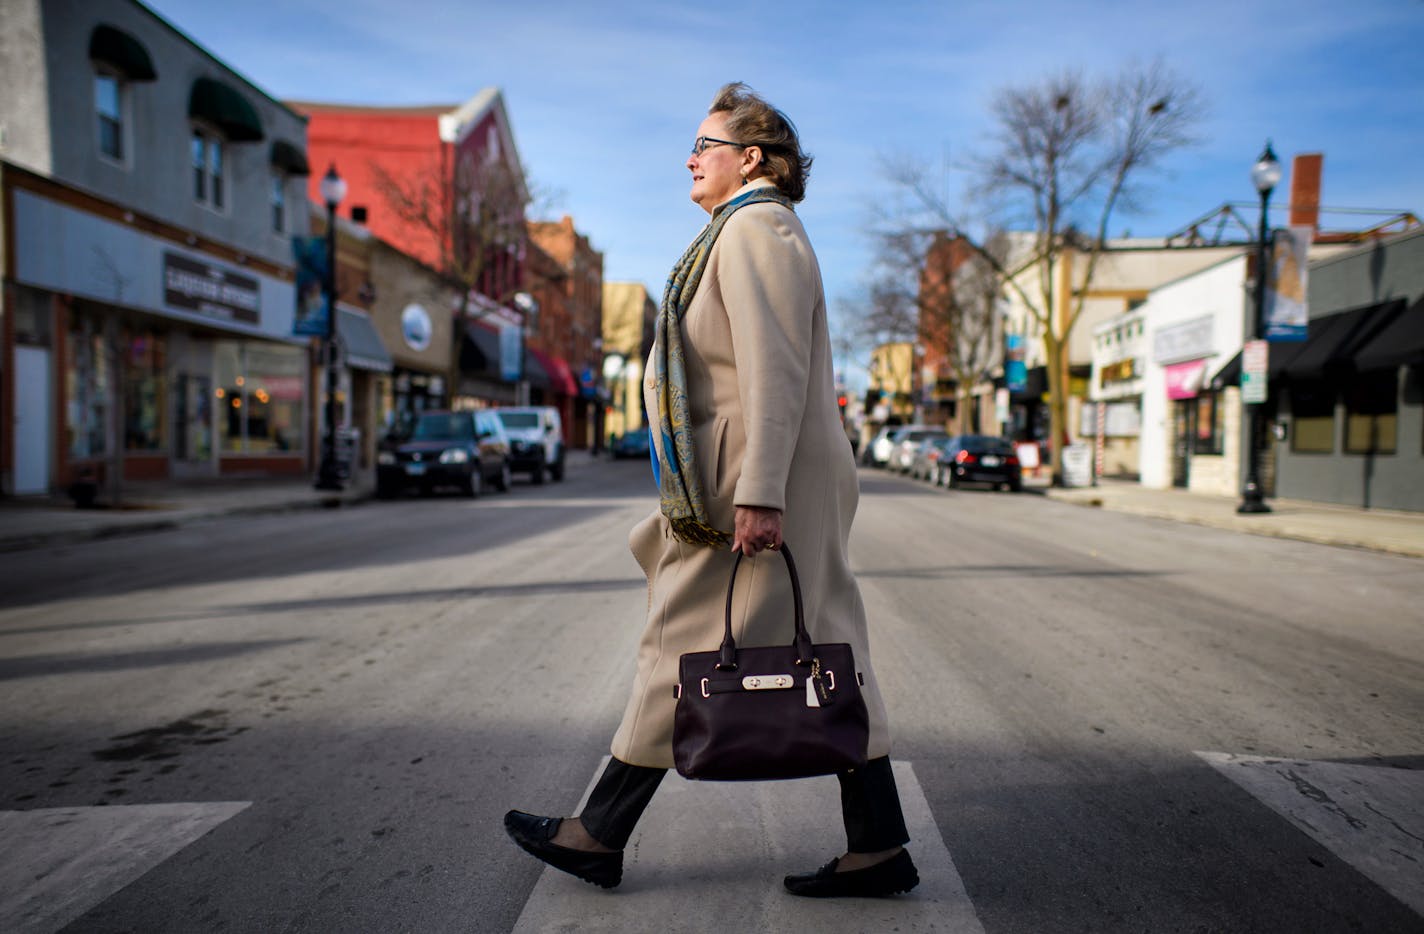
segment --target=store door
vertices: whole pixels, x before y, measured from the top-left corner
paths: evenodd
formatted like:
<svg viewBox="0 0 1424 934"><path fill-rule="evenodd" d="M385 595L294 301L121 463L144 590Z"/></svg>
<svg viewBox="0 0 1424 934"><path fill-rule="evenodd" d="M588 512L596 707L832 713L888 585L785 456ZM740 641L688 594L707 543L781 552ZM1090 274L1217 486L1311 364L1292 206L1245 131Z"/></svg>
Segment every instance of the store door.
<svg viewBox="0 0 1424 934"><path fill-rule="evenodd" d="M177 380L174 417L176 427L174 476L204 476L213 474L216 467L213 454L212 383L210 377L180 373Z"/></svg>
<svg viewBox="0 0 1424 934"><path fill-rule="evenodd" d="M1189 482L1191 453L1195 435L1195 425L1196 407L1195 399L1187 399L1173 401L1172 486L1179 488L1188 488Z"/></svg>
<svg viewBox="0 0 1424 934"><path fill-rule="evenodd" d="M50 351L44 348L17 346L14 354L15 372L15 495L47 493L49 488L51 457L51 380Z"/></svg>

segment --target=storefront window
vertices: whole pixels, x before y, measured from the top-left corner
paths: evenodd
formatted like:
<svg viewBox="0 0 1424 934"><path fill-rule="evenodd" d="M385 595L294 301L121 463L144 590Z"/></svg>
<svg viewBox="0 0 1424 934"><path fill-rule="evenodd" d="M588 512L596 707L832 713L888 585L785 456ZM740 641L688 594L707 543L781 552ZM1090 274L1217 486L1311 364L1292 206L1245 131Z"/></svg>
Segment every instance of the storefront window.
<svg viewBox="0 0 1424 934"><path fill-rule="evenodd" d="M1195 434L1193 445L1193 453L1201 455L1219 455L1223 453L1224 421L1220 397L1219 393L1202 393L1195 400L1196 409Z"/></svg>
<svg viewBox="0 0 1424 934"><path fill-rule="evenodd" d="M155 332L125 331L122 338L124 357L122 372L123 381L124 447L129 452L166 452L165 416L167 399L165 372L165 340Z"/></svg>
<svg viewBox="0 0 1424 934"><path fill-rule="evenodd" d="M1336 395L1333 386L1323 381L1293 383L1289 389L1292 414L1291 451L1301 453L1334 453L1334 412Z"/></svg>
<svg viewBox="0 0 1424 934"><path fill-rule="evenodd" d="M65 426L69 458L76 460L101 458L107 455L107 430L111 407L109 390L110 370L103 339L94 318L77 314L71 326L68 340L65 379L66 414Z"/></svg>
<svg viewBox="0 0 1424 934"><path fill-rule="evenodd" d="M1398 384L1396 370L1356 374L1346 385L1343 393L1346 411L1345 432L1345 452L1355 454L1392 454L1396 453Z"/></svg>
<svg viewBox="0 0 1424 934"><path fill-rule="evenodd" d="M220 342L216 349L217 386L214 391L220 447L226 453L265 454L300 453L303 449L303 414L305 353L301 348L241 342Z"/></svg>

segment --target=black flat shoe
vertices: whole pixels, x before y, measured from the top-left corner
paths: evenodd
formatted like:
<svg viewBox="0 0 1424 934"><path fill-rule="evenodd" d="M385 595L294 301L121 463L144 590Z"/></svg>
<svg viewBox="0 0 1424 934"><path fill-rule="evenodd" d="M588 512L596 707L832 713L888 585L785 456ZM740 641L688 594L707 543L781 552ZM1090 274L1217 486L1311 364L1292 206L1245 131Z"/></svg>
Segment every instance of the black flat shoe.
<svg viewBox="0 0 1424 934"><path fill-rule="evenodd" d="M604 888L613 888L621 882L623 855L621 851L610 853L591 852L557 845L551 842L562 821L558 818L542 817L511 809L505 816L504 824L507 834L524 850L552 867Z"/></svg>
<svg viewBox="0 0 1424 934"><path fill-rule="evenodd" d="M794 895L819 898L840 897L884 897L908 892L919 883L919 876L908 852L903 850L893 857L863 869L837 873L838 857L815 872L789 875L784 878L785 888Z"/></svg>

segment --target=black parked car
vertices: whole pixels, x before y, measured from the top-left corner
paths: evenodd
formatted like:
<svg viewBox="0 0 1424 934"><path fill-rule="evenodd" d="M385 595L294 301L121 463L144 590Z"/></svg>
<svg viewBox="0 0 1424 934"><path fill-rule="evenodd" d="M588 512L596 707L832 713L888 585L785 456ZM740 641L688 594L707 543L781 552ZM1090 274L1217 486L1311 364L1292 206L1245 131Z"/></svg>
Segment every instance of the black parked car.
<svg viewBox="0 0 1424 934"><path fill-rule="evenodd" d="M378 454L377 477L377 496L389 499L412 487L427 495L438 487L454 487L470 497L479 496L488 483L503 492L508 490L511 482L510 445L500 420L488 411L429 411L421 414L407 437L386 447Z"/></svg>
<svg viewBox="0 0 1424 934"><path fill-rule="evenodd" d="M1016 492L1021 491L1021 467L1012 442L1008 438L978 435L959 435L951 438L943 444L943 452L935 466L934 483L955 488L965 483L985 483Z"/></svg>
<svg viewBox="0 0 1424 934"><path fill-rule="evenodd" d="M650 455L650 434L648 428L639 428L625 433L612 443L611 448L614 459L633 458L640 458L647 459Z"/></svg>

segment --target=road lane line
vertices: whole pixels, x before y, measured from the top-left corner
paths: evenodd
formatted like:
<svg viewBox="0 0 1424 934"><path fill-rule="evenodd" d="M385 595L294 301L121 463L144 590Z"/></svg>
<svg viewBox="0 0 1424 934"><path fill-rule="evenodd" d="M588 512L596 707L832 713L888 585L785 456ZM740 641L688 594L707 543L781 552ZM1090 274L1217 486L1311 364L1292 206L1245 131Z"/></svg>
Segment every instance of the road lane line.
<svg viewBox="0 0 1424 934"><path fill-rule="evenodd" d="M0 813L0 930L21 934L58 931L211 830L251 806L251 801L36 809Z"/></svg>
<svg viewBox="0 0 1424 934"><path fill-rule="evenodd" d="M912 932L984 933L909 761L892 764L922 883L909 895L886 899L804 899L786 894L780 880L789 871L813 870L844 850L838 783L832 776L796 781L752 783L689 782L672 773L663 782L625 852L624 882L616 889L606 892L549 867L541 874L513 930L517 934L556 932L666 932L718 930ZM604 768L602 762L584 793L584 801Z"/></svg>
<svg viewBox="0 0 1424 934"><path fill-rule="evenodd" d="M1424 916L1424 777L1424 772L1387 767L1197 751L1199 757L1414 910Z"/></svg>

